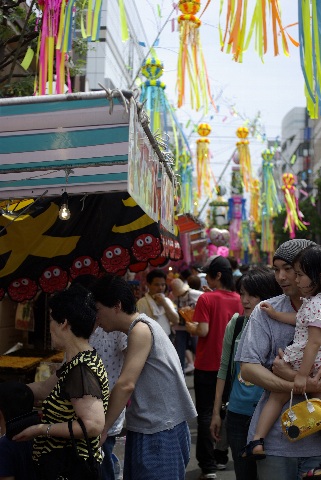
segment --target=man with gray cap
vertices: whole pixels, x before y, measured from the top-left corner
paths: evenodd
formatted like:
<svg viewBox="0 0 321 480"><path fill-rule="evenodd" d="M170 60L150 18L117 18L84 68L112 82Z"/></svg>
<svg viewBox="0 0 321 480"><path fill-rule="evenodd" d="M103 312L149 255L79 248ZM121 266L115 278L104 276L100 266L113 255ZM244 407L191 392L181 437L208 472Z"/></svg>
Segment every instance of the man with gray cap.
<svg viewBox="0 0 321 480"><path fill-rule="evenodd" d="M254 310L241 338L235 360L242 362L241 372L243 380L261 386L265 389L252 418L248 438L252 439L260 413L269 395L269 391L280 392L285 391L290 392L293 387L295 372L285 365L282 359L282 353L285 347L292 342L294 334L294 326L273 320L261 309L259 304ZM266 458L257 463L259 480L281 479L286 480L300 480L302 473L318 466L321 462L320 447L320 436L317 434L309 436L297 442L291 442L282 434L281 423L279 418L265 439L265 450ZM293 239L282 244L276 251L273 258L273 265L276 279L284 293L267 301L278 311L287 312L297 311L302 303L299 290L296 283L296 274L292 266L293 261L300 251L310 245L316 245L312 241L301 239ZM319 380L321 376L321 372L307 382L307 391L321 391ZM303 396L295 396L294 404L302 400ZM282 409L288 408L288 402Z"/></svg>
<svg viewBox="0 0 321 480"><path fill-rule="evenodd" d="M196 449L196 457L202 472L200 479L216 479L215 471L217 467L212 437L210 431L210 426L215 397L217 374L220 367L223 339L226 325L235 313L243 314L243 309L239 294L235 292L232 270L230 263L225 257L215 255L210 257L203 268L208 285L213 291L204 293L199 298L196 304L194 316L194 323L186 323L186 329L190 334L198 336L194 366L194 384L198 426Z"/></svg>

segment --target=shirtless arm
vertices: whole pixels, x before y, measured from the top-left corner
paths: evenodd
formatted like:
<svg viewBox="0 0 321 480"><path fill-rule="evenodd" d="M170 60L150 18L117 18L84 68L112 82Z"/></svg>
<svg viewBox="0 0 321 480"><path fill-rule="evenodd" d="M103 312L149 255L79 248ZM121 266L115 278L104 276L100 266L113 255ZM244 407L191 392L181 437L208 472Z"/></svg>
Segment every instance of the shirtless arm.
<svg viewBox="0 0 321 480"><path fill-rule="evenodd" d="M127 351L121 373L111 392L105 420L105 424L103 438L105 438L108 431L125 407L131 395L135 388L138 379L143 369L152 346L152 335L148 326L142 322L138 322L133 328L128 340Z"/></svg>

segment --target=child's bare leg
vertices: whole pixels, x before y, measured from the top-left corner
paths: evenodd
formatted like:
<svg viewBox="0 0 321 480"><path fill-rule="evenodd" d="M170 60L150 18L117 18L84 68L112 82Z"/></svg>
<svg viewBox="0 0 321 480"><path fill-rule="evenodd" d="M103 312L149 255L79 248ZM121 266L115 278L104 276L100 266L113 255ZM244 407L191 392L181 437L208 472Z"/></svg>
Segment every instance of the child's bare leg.
<svg viewBox="0 0 321 480"><path fill-rule="evenodd" d="M256 431L253 440L256 440L261 438L265 438L268 433L277 419L279 418L283 405L289 400L290 396L288 393L279 393L271 392L268 400L263 409L261 413L256 427ZM264 450L262 445L258 445L253 448L253 453L259 453Z"/></svg>

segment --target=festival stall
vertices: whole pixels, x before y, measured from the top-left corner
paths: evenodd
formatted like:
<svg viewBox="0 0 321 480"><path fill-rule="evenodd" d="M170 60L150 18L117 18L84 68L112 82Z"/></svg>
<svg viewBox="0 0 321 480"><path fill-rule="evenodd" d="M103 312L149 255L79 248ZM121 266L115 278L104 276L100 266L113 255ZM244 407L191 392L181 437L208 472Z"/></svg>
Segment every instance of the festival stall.
<svg viewBox="0 0 321 480"><path fill-rule="evenodd" d="M148 127L148 118L131 93L117 90L75 94L17 98L0 100L0 214L0 298L0 310L6 301L12 305L10 328L22 333L14 337L14 342L25 340L28 331L28 343L36 344L48 353L50 344L46 304L47 296L66 287L77 275L90 274L97 276L105 272L131 277L137 272L181 258L181 249L174 231L174 202L177 186L177 180L171 168L172 159L169 152L163 152ZM4 353L12 344L9 337L1 346L0 354ZM0 312L0 319L7 318L8 314L4 310Z"/></svg>

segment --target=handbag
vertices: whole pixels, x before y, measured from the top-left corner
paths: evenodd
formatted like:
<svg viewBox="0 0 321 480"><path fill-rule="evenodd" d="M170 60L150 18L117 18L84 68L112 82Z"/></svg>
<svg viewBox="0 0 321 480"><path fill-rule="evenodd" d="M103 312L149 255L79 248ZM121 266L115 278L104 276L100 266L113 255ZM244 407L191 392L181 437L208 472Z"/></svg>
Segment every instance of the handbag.
<svg viewBox="0 0 321 480"><path fill-rule="evenodd" d="M85 426L81 418L76 418L81 427L84 435L89 456L89 458L85 459L79 455L77 447L77 441L74 436L72 428L72 420L68 420L68 427L70 435L70 445L63 448L56 448L48 453L42 455L39 461L38 476L39 480L101 480L101 464L95 459Z"/></svg>
<svg viewBox="0 0 321 480"><path fill-rule="evenodd" d="M308 399L307 395L304 393L305 401L300 402L295 405L292 405L293 397L293 389L291 393L289 408L285 410L281 416L281 424L283 432L290 441L296 441L315 433L321 429L321 400L317 398Z"/></svg>
<svg viewBox="0 0 321 480"><path fill-rule="evenodd" d="M40 414L36 411L32 411L7 421L6 424L6 437L11 440L16 435L21 432L25 429L33 425L41 423Z"/></svg>

